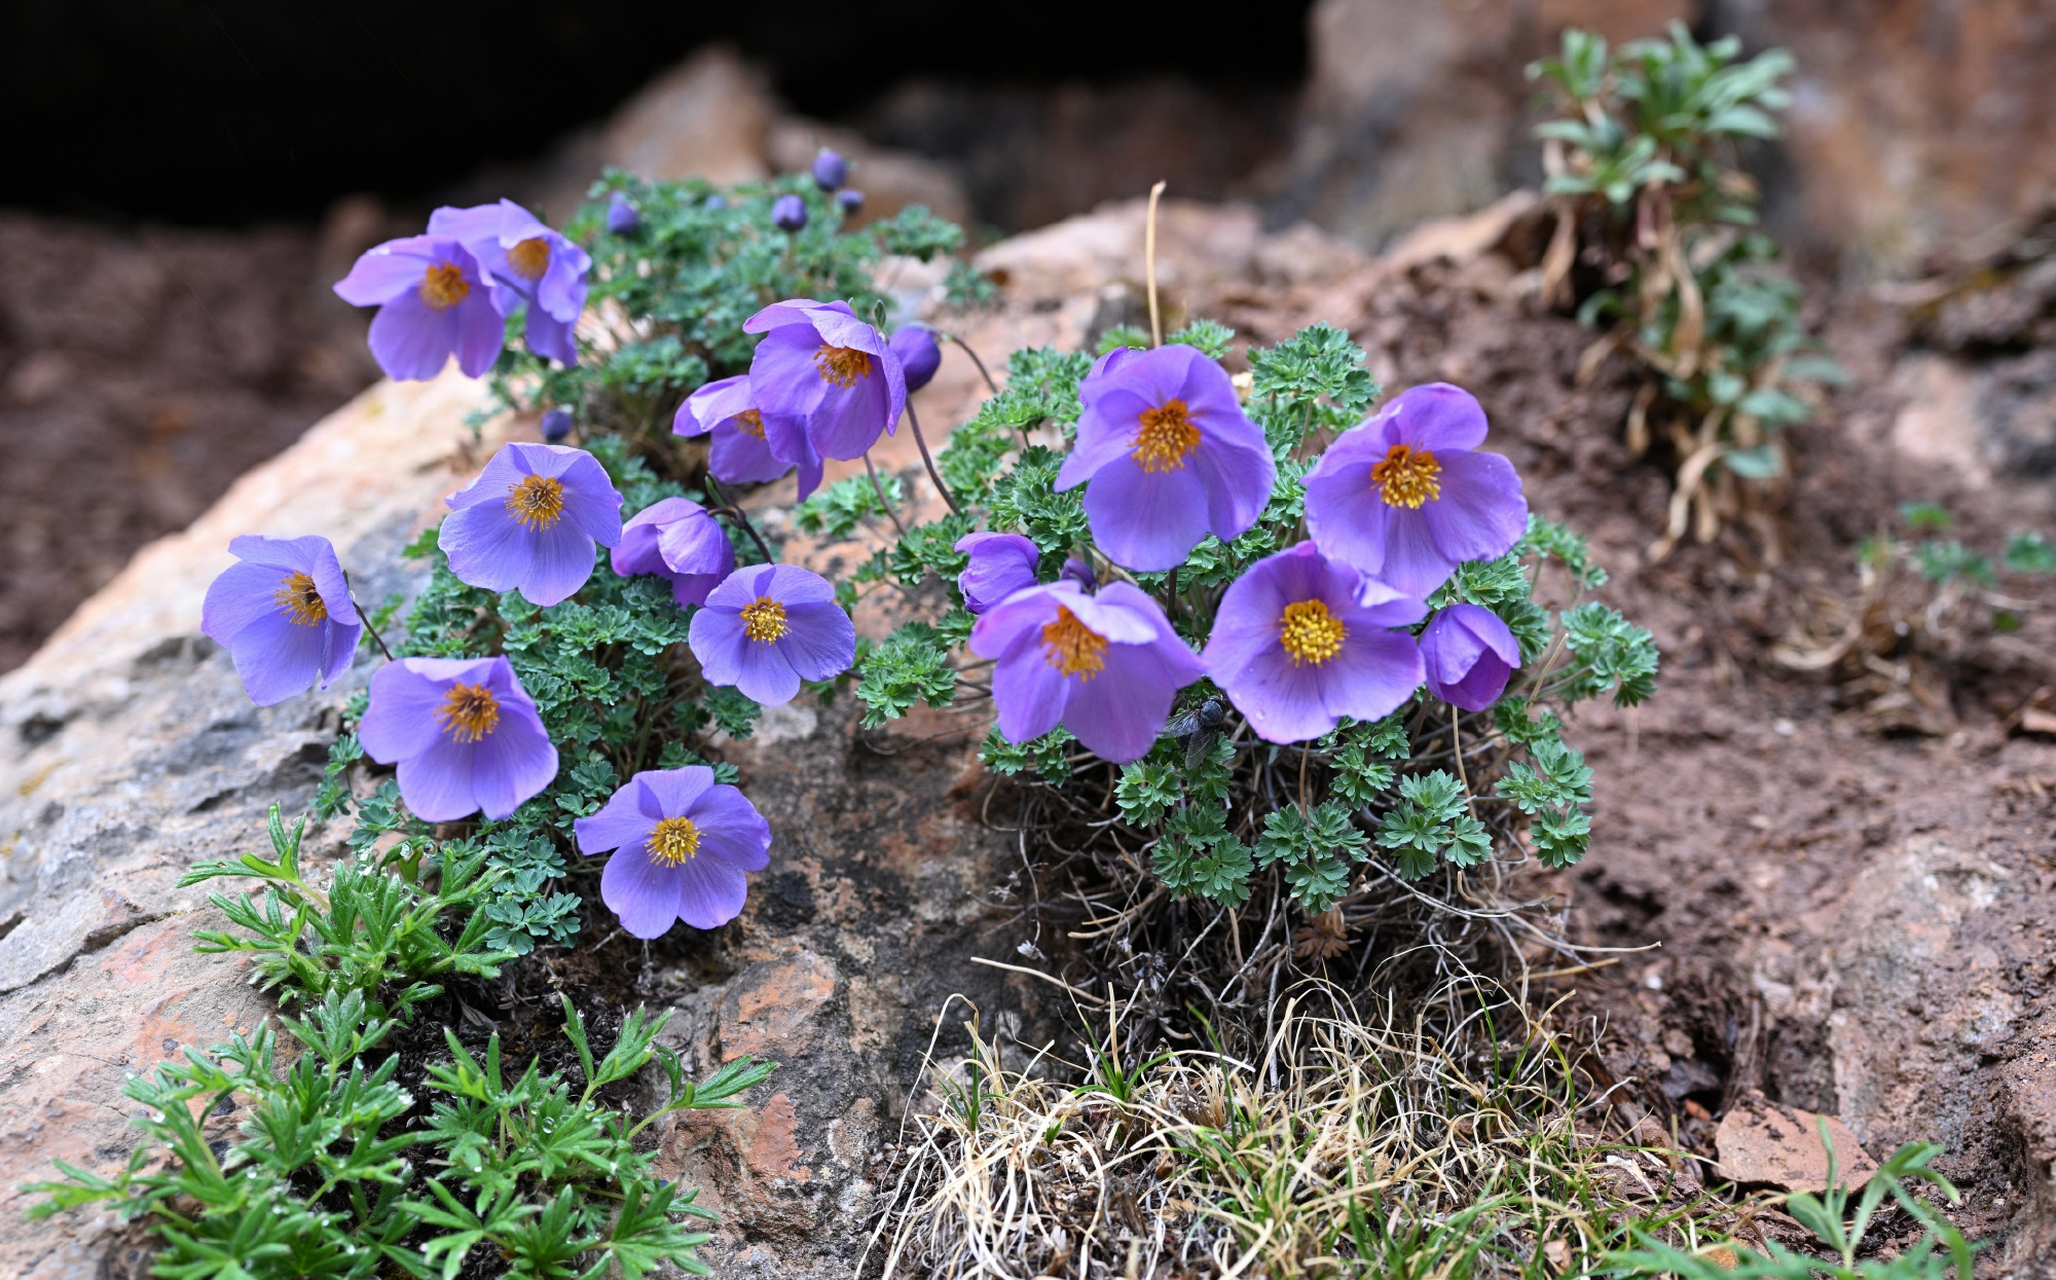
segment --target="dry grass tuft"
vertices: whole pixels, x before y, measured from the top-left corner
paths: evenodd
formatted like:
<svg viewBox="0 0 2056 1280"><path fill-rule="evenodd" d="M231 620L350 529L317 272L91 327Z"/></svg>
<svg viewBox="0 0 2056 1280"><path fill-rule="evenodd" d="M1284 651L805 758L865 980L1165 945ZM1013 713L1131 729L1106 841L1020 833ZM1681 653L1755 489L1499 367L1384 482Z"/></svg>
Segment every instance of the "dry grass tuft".
<svg viewBox="0 0 2056 1280"><path fill-rule="evenodd" d="M1579 1103L1578 1054L1546 1016L1469 1039L1495 1049L1459 1056L1388 1003L1374 1024L1321 1011L1351 1007L1332 993L1301 988L1287 994L1260 1056L1246 1061L1217 1050L1165 1051L1139 1063L1123 1053L1120 1016L1098 1015L1088 1063L1067 1070L1042 1053L1012 1064L972 1026L973 1056L935 1078L929 1112L910 1121L895 1188L879 1220L863 1275L894 1277L1474 1276L1577 1274L1626 1242L1630 1227L1694 1250L1712 1226L1734 1227L1734 1209L1699 1198L1697 1175L1681 1157L1598 1139L1606 1117Z"/></svg>

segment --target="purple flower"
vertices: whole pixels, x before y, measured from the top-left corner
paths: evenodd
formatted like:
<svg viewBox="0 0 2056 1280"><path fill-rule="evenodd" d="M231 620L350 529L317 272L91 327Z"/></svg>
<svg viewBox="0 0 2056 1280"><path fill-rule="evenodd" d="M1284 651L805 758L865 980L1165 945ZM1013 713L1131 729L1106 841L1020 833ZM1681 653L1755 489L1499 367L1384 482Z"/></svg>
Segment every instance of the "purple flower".
<svg viewBox="0 0 2056 1280"><path fill-rule="evenodd" d="M838 152L824 146L818 153L812 165L811 174L817 186L825 192L839 189L847 179L848 167L846 160Z"/></svg>
<svg viewBox="0 0 2056 1280"><path fill-rule="evenodd" d="M714 588L735 569L735 552L722 527L698 504L679 496L663 499L638 513L623 526L620 543L611 553L613 571L621 577L657 573L672 582L674 598L681 607L703 603Z"/></svg>
<svg viewBox="0 0 2056 1280"><path fill-rule="evenodd" d="M1479 605L1460 603L1444 607L1425 628L1420 639L1428 690L1438 699L1466 711L1481 711L1493 704L1504 691L1511 671L1521 666L1519 644L1503 620L1494 612Z"/></svg>
<svg viewBox="0 0 2056 1280"><path fill-rule="evenodd" d="M796 566L777 564L745 567L732 574L709 594L690 626L689 643L706 679L714 685L731 685L762 705L786 703L799 692L801 680L826 680L846 670L854 659L855 634L849 615L834 602L834 588L820 575Z"/></svg>
<svg viewBox="0 0 2056 1280"><path fill-rule="evenodd" d="M612 193L605 221L606 228L609 233L619 237L633 236L640 228L639 210L625 193L618 190Z"/></svg>
<svg viewBox="0 0 2056 1280"><path fill-rule="evenodd" d="M796 233L806 227L808 220L808 212L804 201L796 193L779 196L773 203L771 216L775 226L789 233Z"/></svg>
<svg viewBox="0 0 2056 1280"><path fill-rule="evenodd" d="M502 315L510 314L518 301L527 301L526 340L531 353L575 365L578 352L571 333L585 302L591 257L585 251L511 201L503 199L496 204L464 208L443 207L434 211L429 221L429 234L456 237L473 254L486 277L493 283L493 302Z"/></svg>
<svg viewBox="0 0 2056 1280"><path fill-rule="evenodd" d="M552 606L581 589L593 570L595 544L612 547L621 540L620 496L595 458L581 450L564 446L516 442L502 447L476 480L445 500L455 511L443 522L438 543L448 557L452 573L469 585L496 591L518 589L537 606Z"/></svg>
<svg viewBox="0 0 2056 1280"><path fill-rule="evenodd" d="M1199 658L1176 636L1155 601L1129 582L1112 582L1095 596L1085 594L1075 582L1063 581L1020 589L980 617L970 636L971 650L995 661L993 693L1001 734L1015 744L1038 738L1061 723L1088 748L1111 763L1129 763L1147 752L1167 719L1176 691L1204 674Z"/></svg>
<svg viewBox="0 0 2056 1280"><path fill-rule="evenodd" d="M1036 584L1039 549L1033 541L1021 535L982 531L967 535L954 544L954 549L969 555L967 567L959 574L958 582L967 610L973 614L981 614L1017 590Z"/></svg>
<svg viewBox="0 0 2056 1280"><path fill-rule="evenodd" d="M768 823L735 786L714 783L713 770L705 765L638 773L596 813L573 823L578 847L587 856L615 849L602 874L601 897L630 935L650 940L665 934L677 919L699 929L714 929L737 917L747 897L745 873L766 868L771 835Z"/></svg>
<svg viewBox="0 0 2056 1280"><path fill-rule="evenodd" d="M865 202L865 196L862 191L852 188L845 188L837 193L837 202L845 215L853 215L862 209Z"/></svg>
<svg viewBox="0 0 2056 1280"><path fill-rule="evenodd" d="M561 442L571 434L574 426L574 417L569 409L559 406L549 409L544 415L540 424L540 432L546 442L553 443Z"/></svg>
<svg viewBox="0 0 2056 1280"><path fill-rule="evenodd" d="M848 303L796 299L768 306L744 323L745 332L766 334L754 352L749 378L773 456L801 465L800 495L803 499L819 483L819 458L861 458L882 432L893 432L904 407L906 388L899 358L879 331L857 319Z"/></svg>
<svg viewBox="0 0 2056 1280"><path fill-rule="evenodd" d="M1096 587L1096 574L1091 564L1087 561L1074 557L1068 557L1063 565L1059 575L1060 579L1074 581L1089 593Z"/></svg>
<svg viewBox="0 0 2056 1280"><path fill-rule="evenodd" d="M480 377L493 365L503 345L504 326L474 256L456 238L429 235L391 240L364 253L333 290L351 305L381 307L370 327L368 345L384 373L397 380L429 380L439 375L453 353L466 377Z"/></svg>
<svg viewBox="0 0 2056 1280"><path fill-rule="evenodd" d="M549 785L557 773L558 757L533 704L504 655L478 659L402 658L384 665L372 678L369 703L357 734L365 753L381 764L397 764L397 784L411 812L428 822L449 822L482 810L487 819L502 820Z"/></svg>
<svg viewBox="0 0 2056 1280"><path fill-rule="evenodd" d="M270 706L320 685L326 689L350 666L363 629L334 549L327 539L315 535L286 540L245 534L232 540L228 549L242 561L223 571L208 587L203 606L202 632L228 650L249 697L259 706Z"/></svg>
<svg viewBox="0 0 2056 1280"><path fill-rule="evenodd" d="M1363 575L1347 563L1323 557L1311 542L1305 542L1257 561L1226 590L1203 656L1209 676L1223 689L1261 737L1279 743L1306 741L1332 730L1342 715L1365 721L1379 719L1403 704L1423 682L1422 657L1412 636L1389 628L1416 623L1426 611L1422 602Z"/></svg>
<svg viewBox="0 0 2056 1280"><path fill-rule="evenodd" d="M1227 373L1192 346L1174 345L1143 352L1117 349L1101 359L1080 387L1082 404L1075 446L1061 469L1056 486L1060 491L1090 480L1083 502L1095 540L1113 561L1136 571L1153 572L1175 568L1209 532L1227 542L1252 527L1269 499L1276 474L1272 454L1260 429L1243 413Z"/></svg>
<svg viewBox="0 0 2056 1280"><path fill-rule="evenodd" d="M1498 557L1510 549L1526 530L1527 508L1518 475L1505 457L1475 451L1487 434L1486 418L1475 397L1453 385L1438 383L1409 389L1364 423L1340 435L1305 478L1305 516L1309 534L1325 555L1346 560L1402 591L1424 598L1438 588L1461 562Z"/></svg>
<svg viewBox="0 0 2056 1280"><path fill-rule="evenodd" d="M906 389L909 394L927 385L932 379L940 364L941 350L932 330L922 325L909 325L897 330L891 337L890 346L901 362Z"/></svg>
<svg viewBox="0 0 2056 1280"><path fill-rule="evenodd" d="M715 478L726 483L759 483L779 479L794 465L774 456L767 442L765 421L754 404L749 376L740 375L706 384L691 394L680 406L674 417L674 434L691 437L712 432L708 466Z"/></svg>

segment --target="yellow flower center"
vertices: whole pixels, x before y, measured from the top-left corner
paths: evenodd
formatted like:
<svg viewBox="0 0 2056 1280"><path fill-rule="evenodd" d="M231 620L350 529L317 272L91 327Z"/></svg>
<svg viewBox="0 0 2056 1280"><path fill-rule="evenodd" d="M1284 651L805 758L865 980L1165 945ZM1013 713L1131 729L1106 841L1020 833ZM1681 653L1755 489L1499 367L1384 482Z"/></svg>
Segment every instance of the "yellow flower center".
<svg viewBox="0 0 2056 1280"><path fill-rule="evenodd" d="M656 861L666 866L679 866L695 857L700 841L700 834L695 824L688 817L665 818L658 822L647 839L650 856Z"/></svg>
<svg viewBox="0 0 2056 1280"><path fill-rule="evenodd" d="M553 527L563 516L562 483L557 479L532 475L509 487L505 506L510 515L527 529L546 530Z"/></svg>
<svg viewBox="0 0 2056 1280"><path fill-rule="evenodd" d="M316 626L328 617L326 607L311 576L304 572L297 571L282 580L274 595L282 613L286 614L295 625Z"/></svg>
<svg viewBox="0 0 2056 1280"><path fill-rule="evenodd" d="M766 596L760 596L756 601L742 609L740 615L744 623L745 633L750 640L768 643L783 637L790 630L783 604Z"/></svg>
<svg viewBox="0 0 2056 1280"><path fill-rule="evenodd" d="M442 706L435 712L435 718L455 742L464 743L479 741L494 731L500 715L498 701L484 684L468 685L460 683L451 687Z"/></svg>
<svg viewBox="0 0 2056 1280"><path fill-rule="evenodd" d="M1081 675L1088 681L1104 669L1108 641L1088 628L1067 608L1059 605L1057 619L1042 628L1040 633L1047 663L1065 676Z"/></svg>
<svg viewBox="0 0 2056 1280"><path fill-rule="evenodd" d="M449 263L433 264L425 270L418 292L423 302L433 310L442 312L460 303L468 296L471 287L458 266Z"/></svg>
<svg viewBox="0 0 2056 1280"><path fill-rule="evenodd" d="M735 415L739 430L762 442L765 438L765 431L760 412L754 408L746 409Z"/></svg>
<svg viewBox="0 0 2056 1280"><path fill-rule="evenodd" d="M1308 663L1318 667L1332 659L1340 650L1347 633L1347 625L1332 615L1323 601L1314 598L1286 605L1280 620L1280 642L1296 666Z"/></svg>
<svg viewBox="0 0 2056 1280"><path fill-rule="evenodd" d="M1425 502L1439 498L1439 465L1433 453L1424 449L1414 449L1404 444L1394 444L1384 459L1372 466L1370 476L1383 501L1389 506L1417 509Z"/></svg>
<svg viewBox="0 0 2056 1280"><path fill-rule="evenodd" d="M1188 417L1188 407L1182 399L1172 398L1160 406L1146 410L1140 415L1137 432L1131 448L1131 455L1146 473L1153 473L1183 469L1190 454L1200 443L1200 431Z"/></svg>
<svg viewBox="0 0 2056 1280"><path fill-rule="evenodd" d="M550 259L550 245L544 237L532 237L521 241L506 251L510 268L523 279L532 282L541 278L548 268Z"/></svg>
<svg viewBox="0 0 2056 1280"><path fill-rule="evenodd" d="M872 355L856 349L823 344L815 355L815 364L823 380L847 390L872 371Z"/></svg>

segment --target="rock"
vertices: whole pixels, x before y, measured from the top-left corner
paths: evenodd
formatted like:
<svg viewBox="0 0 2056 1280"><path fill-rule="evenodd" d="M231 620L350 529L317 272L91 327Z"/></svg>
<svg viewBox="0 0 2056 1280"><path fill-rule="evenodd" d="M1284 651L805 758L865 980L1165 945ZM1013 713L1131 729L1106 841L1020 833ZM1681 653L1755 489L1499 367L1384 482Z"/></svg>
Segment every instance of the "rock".
<svg viewBox="0 0 2056 1280"><path fill-rule="evenodd" d="M1820 1136L1819 1125L1824 1118L1837 1170L1837 1183L1859 1191L1877 1169L1852 1132L1837 1117L1821 1117L1801 1109L1766 1102L1759 1093L1745 1099L1723 1117L1716 1133L1720 1175L1743 1185L1769 1185L1788 1192L1822 1192L1829 1189L1829 1153Z"/></svg>

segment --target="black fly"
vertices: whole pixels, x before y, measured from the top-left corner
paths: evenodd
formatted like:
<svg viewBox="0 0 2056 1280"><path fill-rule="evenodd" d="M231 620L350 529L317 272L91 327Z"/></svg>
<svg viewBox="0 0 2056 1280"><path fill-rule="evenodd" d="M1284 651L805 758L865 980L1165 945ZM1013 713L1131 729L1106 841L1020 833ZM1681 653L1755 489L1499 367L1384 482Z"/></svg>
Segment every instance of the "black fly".
<svg viewBox="0 0 2056 1280"><path fill-rule="evenodd" d="M1185 749L1185 771L1190 772L1207 759L1225 721L1227 709L1218 698L1209 698L1196 707L1171 719L1163 733L1178 740Z"/></svg>

